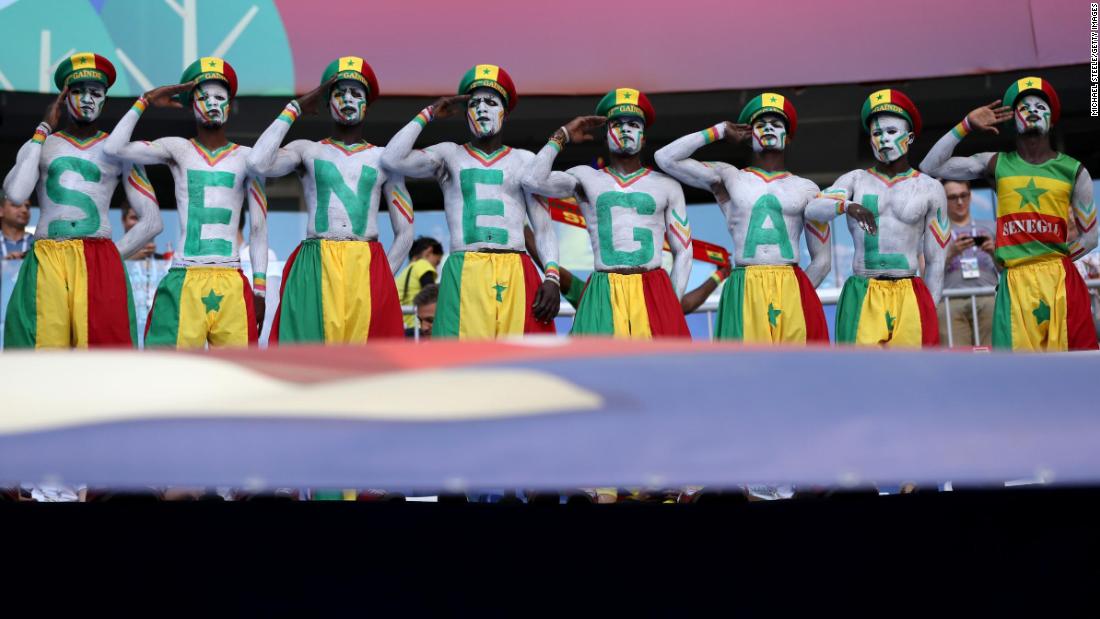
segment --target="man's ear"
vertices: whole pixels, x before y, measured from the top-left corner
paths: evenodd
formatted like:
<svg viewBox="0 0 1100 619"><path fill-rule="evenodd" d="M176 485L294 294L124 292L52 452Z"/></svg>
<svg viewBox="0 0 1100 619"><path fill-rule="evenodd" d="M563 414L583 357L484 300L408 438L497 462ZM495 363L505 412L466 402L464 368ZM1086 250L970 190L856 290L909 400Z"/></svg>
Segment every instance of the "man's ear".
<svg viewBox="0 0 1100 619"><path fill-rule="evenodd" d="M908 133L908 144L910 148L911 148L915 141L915 133L911 131L909 132Z"/></svg>

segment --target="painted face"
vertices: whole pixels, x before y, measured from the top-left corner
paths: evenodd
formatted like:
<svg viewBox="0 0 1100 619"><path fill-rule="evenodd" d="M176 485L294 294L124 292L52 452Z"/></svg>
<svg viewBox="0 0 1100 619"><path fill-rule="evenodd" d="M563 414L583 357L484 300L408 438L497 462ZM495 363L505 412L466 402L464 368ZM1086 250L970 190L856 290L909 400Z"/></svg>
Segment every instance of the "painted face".
<svg viewBox="0 0 1100 619"><path fill-rule="evenodd" d="M330 111L333 118L337 123L344 125L356 125L364 121L367 104L367 94L365 88L358 82L351 80L339 80L330 91Z"/></svg>
<svg viewBox="0 0 1100 619"><path fill-rule="evenodd" d="M1051 107L1044 99L1036 95L1029 94L1018 99L1014 110L1015 122L1018 133L1037 132L1044 135L1049 132L1051 125Z"/></svg>
<svg viewBox="0 0 1100 619"><path fill-rule="evenodd" d="M633 155L638 153L644 145L645 139L645 124L643 120L634 116L625 116L608 120L607 141L610 152L623 155Z"/></svg>
<svg viewBox="0 0 1100 619"><path fill-rule="evenodd" d="M870 130L871 147L875 158L879 161L885 163L890 163L897 160L908 153L913 138L908 121L896 115L879 113L871 119Z"/></svg>
<svg viewBox="0 0 1100 619"><path fill-rule="evenodd" d="M469 128L472 134L479 138L484 138L492 136L500 132L507 112L502 97L494 90L487 88L477 88L471 93L471 97L467 103L467 120Z"/></svg>
<svg viewBox="0 0 1100 619"><path fill-rule="evenodd" d="M776 114L763 114L752 123L752 148L754 152L761 152L765 150L784 150L786 145L787 131L785 123L782 117Z"/></svg>
<svg viewBox="0 0 1100 619"><path fill-rule="evenodd" d="M208 128L214 128L222 126L228 120L230 108L230 99L226 85L217 80L208 80L197 85L192 95L194 114L197 122L201 125Z"/></svg>
<svg viewBox="0 0 1100 619"><path fill-rule="evenodd" d="M82 124L94 122L100 115L106 100L106 89L102 84L92 81L83 81L72 83L67 100L67 105L69 113L75 122Z"/></svg>

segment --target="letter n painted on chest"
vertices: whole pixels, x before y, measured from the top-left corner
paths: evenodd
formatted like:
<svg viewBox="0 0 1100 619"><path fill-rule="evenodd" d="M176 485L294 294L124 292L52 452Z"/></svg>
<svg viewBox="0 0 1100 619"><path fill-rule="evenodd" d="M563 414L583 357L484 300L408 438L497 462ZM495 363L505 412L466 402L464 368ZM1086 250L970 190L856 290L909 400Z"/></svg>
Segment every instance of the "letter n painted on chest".
<svg viewBox="0 0 1100 619"><path fill-rule="evenodd" d="M371 197L377 178L377 170L369 166L362 166L356 190L352 190L344 181L344 179L336 165L328 161L318 159L313 162L316 182L317 206L315 217L315 229L320 234L329 230L329 209L331 197L334 193L345 207L354 235L361 235L365 232Z"/></svg>

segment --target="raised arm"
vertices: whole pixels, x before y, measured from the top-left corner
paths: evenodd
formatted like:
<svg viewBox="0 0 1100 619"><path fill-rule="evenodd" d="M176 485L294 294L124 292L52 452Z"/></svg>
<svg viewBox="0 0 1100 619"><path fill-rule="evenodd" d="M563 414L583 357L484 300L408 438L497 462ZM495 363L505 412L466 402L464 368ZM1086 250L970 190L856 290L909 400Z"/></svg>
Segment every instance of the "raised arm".
<svg viewBox="0 0 1100 619"><path fill-rule="evenodd" d="M537 154L522 182L526 191L530 193L553 198L568 198L575 194L578 182L573 175L563 172L551 171L556 155L569 143L581 143L594 140L593 131L606 123L606 118L599 116L583 116L575 118L554 132L548 142ZM544 255L544 260L548 260Z"/></svg>
<svg viewBox="0 0 1100 619"><path fill-rule="evenodd" d="M716 166L705 164L690 157L699 148L718 140L738 142L747 139L747 125L738 125L728 122L721 122L709 128L683 136L660 149L654 155L656 163L661 169L681 182L690 186L716 193L716 185L720 185L722 181L720 174Z"/></svg>
<svg viewBox="0 0 1100 619"><path fill-rule="evenodd" d="M163 230L163 223L160 215L158 202L153 188L142 165L127 165L122 169L125 174L124 190L127 202L138 217L138 221L117 243L118 252L125 259L140 249Z"/></svg>
<svg viewBox="0 0 1100 619"><path fill-rule="evenodd" d="M171 154L161 141L150 142L146 141L131 142L132 133L139 119L148 106L167 108L182 108L183 104L176 100L176 95L190 90L195 84L187 83L160 87L146 93L136 101L104 142L104 150L107 155L130 163L147 165L168 163L171 159Z"/></svg>
<svg viewBox="0 0 1100 619"><path fill-rule="evenodd" d="M381 160L383 165L392 172L405 177L420 178L434 178L438 176L443 164L442 156L434 152L423 150L414 150L414 144L425 126L434 120L452 117L462 111L469 95L440 98L431 105L423 109L415 118L393 136L386 146Z"/></svg>
<svg viewBox="0 0 1100 619"><path fill-rule="evenodd" d="M950 241L949 224L947 216L947 207L946 196L936 182L936 187L931 191L930 206L925 221L925 227L923 231L924 243L924 265L921 276L930 293L934 304L938 304L942 296L946 251L946 244Z"/></svg>
<svg viewBox="0 0 1100 619"><path fill-rule="evenodd" d="M302 161L300 154L297 149L280 147L290 128L302 111L297 101L291 101L284 108L276 119L259 137L246 159L249 174L254 176L271 177L285 176L298 169Z"/></svg>
<svg viewBox="0 0 1100 619"><path fill-rule="evenodd" d="M34 191L38 181L41 150L46 139L61 122L62 108L70 89L66 86L48 107L44 117L36 129L32 138L21 147L17 154L15 164L6 176L3 183L3 189L5 196L14 203L19 204L26 202Z"/></svg>
<svg viewBox="0 0 1100 619"><path fill-rule="evenodd" d="M852 198L855 179L855 172L850 172L841 176L828 188L820 192L808 203L804 212L804 219L819 222L830 222L838 216L846 212L846 208Z"/></svg>
<svg viewBox="0 0 1100 619"><path fill-rule="evenodd" d="M39 169L42 145L52 130L45 121L38 125L33 136L19 150L17 154L15 164L6 176L3 183L3 190L5 197L16 204L22 204L28 200L36 187L39 177Z"/></svg>
<svg viewBox="0 0 1100 619"><path fill-rule="evenodd" d="M673 187L670 191L670 200L665 214L667 238L673 257L673 264L670 277L678 299L684 295L689 278L692 265L693 256L690 225L688 219L685 200L682 188L677 182L671 181Z"/></svg>
<svg viewBox="0 0 1100 619"><path fill-rule="evenodd" d="M820 285L831 269L832 247L831 223L822 222L804 221L807 248L811 259L805 271L808 278L815 288ZM807 181L807 190L811 196L818 194L816 185L811 182Z"/></svg>
<svg viewBox="0 0 1100 619"><path fill-rule="evenodd" d="M1082 165L1077 176L1071 198L1072 210L1074 221L1078 230L1078 237L1070 245L1071 258L1075 260L1097 248L1100 229L1097 225L1097 212L1094 199L1093 182L1087 170Z"/></svg>
<svg viewBox="0 0 1100 619"><path fill-rule="evenodd" d="M970 132L979 130L996 134L1000 131L994 126L1012 118L1011 110L1006 106L1002 106L998 100L972 111L950 131L938 140L918 167L925 173L944 180L970 180L993 174L989 167L995 153L980 153L970 157L952 157L955 148Z"/></svg>
<svg viewBox="0 0 1100 619"><path fill-rule="evenodd" d="M414 231L414 213L412 201L405 186L403 178L394 176L383 185L383 194L386 200L391 224L394 234L394 239L387 254L387 258L391 269L391 273L396 274L407 256L413 241Z"/></svg>

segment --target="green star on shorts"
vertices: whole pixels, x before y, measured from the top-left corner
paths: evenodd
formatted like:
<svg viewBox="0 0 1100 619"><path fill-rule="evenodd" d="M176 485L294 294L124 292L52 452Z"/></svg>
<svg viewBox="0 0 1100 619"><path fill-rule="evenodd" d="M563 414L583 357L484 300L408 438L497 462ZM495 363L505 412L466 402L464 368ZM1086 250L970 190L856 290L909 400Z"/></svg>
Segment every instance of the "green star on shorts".
<svg viewBox="0 0 1100 619"><path fill-rule="evenodd" d="M503 302L502 296L503 292L507 289L507 286L498 283L491 288L495 290L496 294L496 302Z"/></svg>
<svg viewBox="0 0 1100 619"><path fill-rule="evenodd" d="M1032 312L1038 325L1050 320L1050 307L1044 300L1040 300L1036 308Z"/></svg>
<svg viewBox="0 0 1100 619"><path fill-rule="evenodd" d="M202 300L207 312L216 311L220 311L220 304L225 295L216 295L212 288L207 296L203 297Z"/></svg>
<svg viewBox="0 0 1100 619"><path fill-rule="evenodd" d="M775 308L773 304L769 303L768 312L768 321L773 328L777 326L776 320L778 316L782 313L782 310Z"/></svg>

